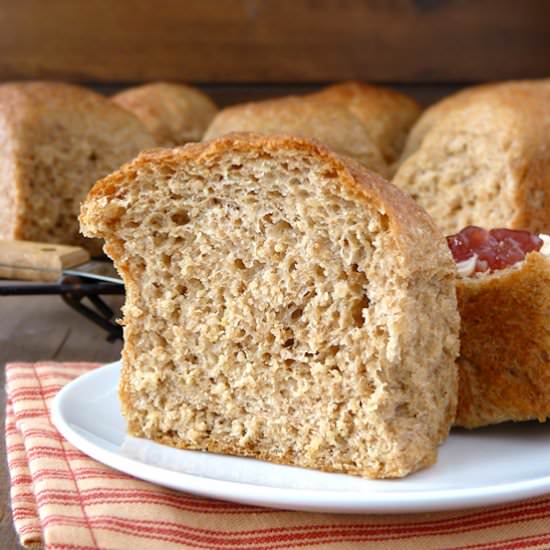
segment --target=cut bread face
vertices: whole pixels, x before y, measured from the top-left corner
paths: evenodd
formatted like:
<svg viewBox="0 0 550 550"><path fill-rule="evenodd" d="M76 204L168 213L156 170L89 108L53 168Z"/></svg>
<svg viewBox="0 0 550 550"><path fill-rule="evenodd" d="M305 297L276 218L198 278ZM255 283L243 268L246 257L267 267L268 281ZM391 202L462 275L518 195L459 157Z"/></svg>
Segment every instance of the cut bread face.
<svg viewBox="0 0 550 550"><path fill-rule="evenodd" d="M385 177L389 177L394 172L394 164L402 150L408 131L420 113L420 108L411 98L385 88L354 82L344 82L301 97L292 96L231 106L219 112L205 134L205 140L236 131L248 131L269 134L284 133L318 140L338 153L351 157Z"/></svg>
<svg viewBox="0 0 550 550"><path fill-rule="evenodd" d="M145 125L154 136L159 146L171 147L201 140L208 126L217 112L217 107L210 98L197 89L186 85L172 83L158 82L130 88L122 91L111 98L114 102L136 115Z"/></svg>
<svg viewBox="0 0 550 550"><path fill-rule="evenodd" d="M101 242L85 239L79 234L78 216L80 204L94 183L132 158L140 151L155 145L153 138L137 118L98 94L81 87L58 83L29 82L0 85L0 207L2 214L0 221L0 238L10 240L24 240L83 245L94 254L101 252Z"/></svg>
<svg viewBox="0 0 550 550"><path fill-rule="evenodd" d="M474 428L507 421L544 420L550 416L550 333L548 329L548 313L550 309L550 237L541 234L536 250L528 251L524 258L499 269L475 272L475 262L479 266L479 259L472 255L474 262L467 259L458 263L457 294L461 320L459 368L459 396L456 425L468 428ZM519 235L525 244L525 236ZM534 241L538 236L532 235Z"/></svg>
<svg viewBox="0 0 550 550"><path fill-rule="evenodd" d="M446 234L455 233L467 225L524 229L536 232L550 232L550 88L550 81L507 83L467 90L448 98L426 111L420 118L410 133L400 167L393 179L393 183L410 193L432 216Z"/></svg>
<svg viewBox="0 0 550 550"><path fill-rule="evenodd" d="M542 79L538 80L526 80L508 81L478 85L465 88L439 101L424 111L409 132L401 155L400 164L420 148L425 137L433 127L439 124L445 117L449 113L456 109L473 102L482 101L484 96L489 102L492 97L511 95L517 93L521 94L523 89L530 93L532 89L550 87L550 79Z"/></svg>
<svg viewBox="0 0 550 550"><path fill-rule="evenodd" d="M85 235L105 238L106 248L124 279L128 296L124 311L125 337L120 397L130 433L173 446L254 457L274 462L371 477L399 477L432 464L454 418L457 389L458 318L454 282L454 264L444 239L425 212L400 191L352 161L342 159L319 144L295 137L236 134L203 144L145 153L121 170L96 184L82 207L81 222Z"/></svg>

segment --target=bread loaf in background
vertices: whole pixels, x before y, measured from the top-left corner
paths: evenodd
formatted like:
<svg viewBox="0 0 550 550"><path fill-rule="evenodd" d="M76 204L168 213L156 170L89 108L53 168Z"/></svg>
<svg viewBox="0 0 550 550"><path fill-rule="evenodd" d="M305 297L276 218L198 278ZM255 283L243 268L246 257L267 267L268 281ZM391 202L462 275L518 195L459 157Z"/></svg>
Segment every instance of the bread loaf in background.
<svg viewBox="0 0 550 550"><path fill-rule="evenodd" d="M101 251L100 242L84 239L79 233L78 216L80 204L94 183L133 157L140 151L155 145L151 135L137 118L102 96L82 87L59 83L27 82L0 85L0 213L0 239L75 244L86 246L93 254Z"/></svg>
<svg viewBox="0 0 550 550"><path fill-rule="evenodd" d="M469 225L526 229L536 233L550 233L550 80L534 81L501 83L468 89L447 98L424 112L410 133L399 169L393 179L394 183L409 193L431 214L438 225L449 235Z"/></svg>
<svg viewBox="0 0 550 550"><path fill-rule="evenodd" d="M362 122L371 140L377 147L384 161L391 171L395 162L399 159L406 141L409 131L421 113L420 105L410 97L387 88L350 81L327 87L316 93L309 95L311 99L337 103L344 107Z"/></svg>
<svg viewBox="0 0 550 550"><path fill-rule="evenodd" d="M268 134L281 133L317 139L336 152L350 157L386 177L393 173L393 165L403 146L407 132L421 111L412 99L387 89L353 82L349 82L328 87L310 95L298 97L292 96L231 106L219 112L205 134L205 140L236 131L248 131Z"/></svg>
<svg viewBox="0 0 550 550"><path fill-rule="evenodd" d="M126 89L111 98L114 102L133 113L141 120L154 136L159 146L171 147L201 140L207 128L217 111L217 107L210 98L197 89L189 86L174 83L156 82Z"/></svg>
<svg viewBox="0 0 550 550"><path fill-rule="evenodd" d="M457 293L461 320L459 370L459 396L456 425L471 428L512 420L517 421L536 419L543 421L550 416L550 333L548 325L548 316L550 309L550 259L542 253L532 252L519 264L493 273L457 279Z"/></svg>
<svg viewBox="0 0 550 550"><path fill-rule="evenodd" d="M401 164L412 154L419 149L426 134L437 124L441 122L448 113L464 105L467 105L471 101L475 101L477 97L490 96L501 94L513 93L513 90L526 90L550 87L550 79L541 79L539 80L529 80L507 81L490 83L467 87L442 99L425 110L412 127L407 137L406 142L401 155L400 162Z"/></svg>
<svg viewBox="0 0 550 550"><path fill-rule="evenodd" d="M147 152L94 186L82 208L81 225L86 236L105 238L105 247L124 279L128 298L124 310L125 339L119 396L130 433L178 447L255 457L269 461L378 478L403 476L435 462L438 445L446 438L455 414L457 388L458 318L455 293L455 266L444 239L425 212L403 193L357 163L339 156L317 143L295 137L236 134L201 144Z"/></svg>

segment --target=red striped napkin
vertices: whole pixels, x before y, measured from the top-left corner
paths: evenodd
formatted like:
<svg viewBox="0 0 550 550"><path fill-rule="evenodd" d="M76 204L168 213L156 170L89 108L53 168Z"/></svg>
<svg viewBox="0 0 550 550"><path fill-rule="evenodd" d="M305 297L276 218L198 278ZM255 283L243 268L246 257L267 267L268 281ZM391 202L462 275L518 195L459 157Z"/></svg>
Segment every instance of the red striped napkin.
<svg viewBox="0 0 550 550"><path fill-rule="evenodd" d="M44 546L50 550L127 549L138 550L173 549L237 549L254 550L307 548L340 550L345 549L486 549L501 550L550 548L550 498L540 498L504 506L456 512L393 516L313 514L272 510L206 499L176 492L143 482L99 464L73 447L58 434L50 419L50 401L65 383L98 365L79 363L19 363L6 366L8 400L6 422L7 453L11 482L11 498L14 523L23 545L29 547Z"/></svg>

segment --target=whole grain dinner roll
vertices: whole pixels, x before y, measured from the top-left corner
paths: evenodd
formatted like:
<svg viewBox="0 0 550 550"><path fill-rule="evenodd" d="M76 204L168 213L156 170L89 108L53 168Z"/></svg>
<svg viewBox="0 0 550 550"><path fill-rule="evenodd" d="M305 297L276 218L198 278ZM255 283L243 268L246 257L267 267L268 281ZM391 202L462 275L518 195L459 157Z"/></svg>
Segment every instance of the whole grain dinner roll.
<svg viewBox="0 0 550 550"><path fill-rule="evenodd" d="M196 88L180 84L157 82L127 89L113 96L112 100L119 105L136 114L156 138L158 145L169 147L201 140L206 129L215 115L217 108L211 99Z"/></svg>
<svg viewBox="0 0 550 550"><path fill-rule="evenodd" d="M523 421L537 419L543 423L550 415L550 332L548 328L548 313L550 309L550 236L503 229L484 230L478 227L470 227L448 238L457 262L457 297L461 319L459 369L459 394L456 425L472 428L508 421Z"/></svg>
<svg viewBox="0 0 550 550"><path fill-rule="evenodd" d="M550 79L542 79L538 80L529 80L507 81L494 83L490 83L467 87L442 99L424 111L421 116L412 127L409 132L399 162L401 164L412 154L419 149L424 138L434 125L438 124L448 113L472 101L476 101L476 97L482 97L486 95L490 97L496 94L508 93L512 90L532 89L539 87L550 87Z"/></svg>
<svg viewBox="0 0 550 550"><path fill-rule="evenodd" d="M404 159L393 180L395 184L407 191L431 214L438 225L447 233L455 233L467 225L524 229L536 232L550 232L550 81L531 81L487 85L464 91L437 104L425 112L412 130L405 148Z"/></svg>
<svg viewBox="0 0 550 550"><path fill-rule="evenodd" d="M148 152L94 186L82 208L81 223L84 234L106 239L106 248L126 282L127 300L124 310L125 338L120 398L130 434L178 447L255 457L273 462L374 477L399 477L434 463L438 445L446 438L455 413L457 385L455 359L458 352L458 316L455 294L455 267L445 240L427 215L407 196L357 163L343 158L317 143L295 137L234 134L210 142Z"/></svg>
<svg viewBox="0 0 550 550"><path fill-rule="evenodd" d="M419 116L421 111L420 106L412 98L387 88L350 81L330 86L309 96L309 98L338 103L345 107L360 120L366 129L371 139L377 146L386 164L390 167L397 161L403 149L408 134L412 126Z"/></svg>
<svg viewBox="0 0 550 550"><path fill-rule="evenodd" d="M205 140L235 131L250 131L268 134L282 133L317 139L338 153L354 158L369 168L385 176L393 174L393 164L402 149L408 130L419 114L419 108L413 100L395 92L378 87L352 82L327 87L316 93L299 97L292 96L231 106L220 111L205 134Z"/></svg>
<svg viewBox="0 0 550 550"><path fill-rule="evenodd" d="M0 213L0 238L85 245L93 253L101 252L99 243L83 239L79 233L78 214L81 202L95 182L135 156L141 150L155 145L153 138L137 118L98 94L81 87L60 83L29 82L0 85Z"/></svg>

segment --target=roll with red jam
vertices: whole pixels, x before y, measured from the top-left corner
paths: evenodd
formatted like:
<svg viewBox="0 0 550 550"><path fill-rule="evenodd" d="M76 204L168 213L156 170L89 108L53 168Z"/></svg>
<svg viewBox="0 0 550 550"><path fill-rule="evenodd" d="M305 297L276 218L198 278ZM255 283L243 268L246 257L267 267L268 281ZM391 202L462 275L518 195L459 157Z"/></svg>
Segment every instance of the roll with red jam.
<svg viewBox="0 0 550 550"><path fill-rule="evenodd" d="M544 421L550 416L550 237L517 230L501 229L486 230L479 227L470 226L446 239L457 263L457 293L461 322L459 369L459 399L455 425L470 428L508 421L521 421L533 419Z"/></svg>

